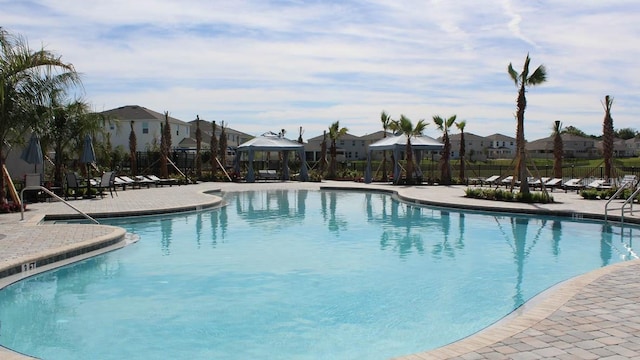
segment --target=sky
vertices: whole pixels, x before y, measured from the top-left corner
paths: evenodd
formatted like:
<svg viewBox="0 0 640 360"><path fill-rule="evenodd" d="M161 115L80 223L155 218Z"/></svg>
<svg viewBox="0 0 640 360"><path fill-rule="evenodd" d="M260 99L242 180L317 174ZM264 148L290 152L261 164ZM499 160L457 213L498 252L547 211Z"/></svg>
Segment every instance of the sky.
<svg viewBox="0 0 640 360"><path fill-rule="evenodd" d="M547 70L547 82L528 89L524 133L528 141L549 136L555 120L593 135L602 135L604 95L613 96L612 115L615 129L625 128L640 129L635 119L640 110L640 3L636 0L421 0L308 0L135 0L0 0L0 26L27 39L31 48L53 51L82 74L83 97L97 112L127 105L139 105L187 122L196 119L223 121L231 128L253 135L284 129L288 138L296 139L301 126L304 140L319 135L337 120L354 135L361 136L381 130L380 113L384 110L395 120L403 114L415 123L422 118L429 123L424 134L435 137L442 135L432 120L434 115L466 121L465 132L483 136L499 133L515 137L517 88L506 71L510 62L519 74L528 53L531 58L530 71L543 64Z"/></svg>

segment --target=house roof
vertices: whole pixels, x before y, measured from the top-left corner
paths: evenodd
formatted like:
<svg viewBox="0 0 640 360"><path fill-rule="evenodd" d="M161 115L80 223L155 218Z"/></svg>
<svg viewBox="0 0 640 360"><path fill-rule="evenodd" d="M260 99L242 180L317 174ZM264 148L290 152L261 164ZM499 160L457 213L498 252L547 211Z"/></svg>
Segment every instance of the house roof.
<svg viewBox="0 0 640 360"><path fill-rule="evenodd" d="M127 105L121 107L101 112L102 115L113 118L123 120L150 120L165 121L165 115L138 105ZM187 124L183 121L169 116L169 121L173 123L180 123Z"/></svg>

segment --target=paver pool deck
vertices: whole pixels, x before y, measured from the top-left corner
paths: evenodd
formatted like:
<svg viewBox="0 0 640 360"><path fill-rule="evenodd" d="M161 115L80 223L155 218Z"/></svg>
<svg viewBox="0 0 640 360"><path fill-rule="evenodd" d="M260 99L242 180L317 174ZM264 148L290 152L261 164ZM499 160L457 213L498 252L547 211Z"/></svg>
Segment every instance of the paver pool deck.
<svg viewBox="0 0 640 360"><path fill-rule="evenodd" d="M633 260L604 267L561 283L539 295L491 327L452 344L430 351L397 357L406 360L431 359L640 359L640 260ZM556 203L547 204L506 203L464 198L466 186L398 186L326 181L321 183L273 182L247 184L243 183L203 183L192 185L118 191L117 196L83 200L70 200L71 205L95 217L132 216L204 209L221 205L223 192L276 189L300 189L317 190L323 188L384 191L395 193L402 200L420 204L517 213L555 214L580 218L601 218L605 210L605 200L584 200L574 192L556 191L552 193ZM111 226L82 224L50 224L42 222L44 218L74 216L78 214L62 202L29 204L22 221L20 213L0 214L0 288L9 283L41 271L123 246L127 243L127 237L123 229ZM0 347L0 358L10 360L31 358ZM622 201L614 200L610 205L610 219L619 220ZM640 214L625 213L624 222L640 224ZM28 269L28 265L38 263L37 269Z"/></svg>

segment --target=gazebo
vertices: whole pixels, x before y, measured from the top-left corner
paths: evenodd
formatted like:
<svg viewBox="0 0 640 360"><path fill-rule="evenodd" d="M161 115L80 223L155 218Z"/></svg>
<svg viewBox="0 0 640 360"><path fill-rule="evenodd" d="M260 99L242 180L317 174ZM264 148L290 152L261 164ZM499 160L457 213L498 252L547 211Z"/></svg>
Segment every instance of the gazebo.
<svg viewBox="0 0 640 360"><path fill-rule="evenodd" d="M393 173L394 179L400 179L400 167L399 165L400 153L406 149L407 137L404 133L400 135L388 137L382 139L369 145L368 148L367 164L365 172L365 183L372 183L371 158L372 158L371 153L374 151L380 151L391 150L393 153L394 164L393 162ZM411 137L411 143L412 151L419 150L425 150L430 151L443 149L444 144L435 139L425 135L421 135L419 136ZM418 163L422 160L421 151L419 156L416 157Z"/></svg>
<svg viewBox="0 0 640 360"><path fill-rule="evenodd" d="M266 151L283 152L282 179L289 180L288 156L291 151L296 151L301 159L300 181L308 181L308 174L305 160L304 145L292 140L284 138L284 137L270 132L254 138L238 146L236 150L235 167L236 172L240 173L240 157L243 152L247 152L249 164L246 178L246 182L255 182L255 173L253 167L254 156L256 151Z"/></svg>

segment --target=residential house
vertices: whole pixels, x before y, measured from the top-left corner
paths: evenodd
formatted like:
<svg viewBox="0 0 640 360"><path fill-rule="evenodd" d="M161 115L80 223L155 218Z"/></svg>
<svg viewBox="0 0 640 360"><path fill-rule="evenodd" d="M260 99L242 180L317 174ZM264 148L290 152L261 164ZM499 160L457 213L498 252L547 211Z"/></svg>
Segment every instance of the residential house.
<svg viewBox="0 0 640 360"><path fill-rule="evenodd" d="M560 134L563 142L563 158L594 158L599 156L596 146L596 142L595 139L571 134L566 134ZM527 153L533 158L540 158L553 159L554 141L553 135L548 137L528 142L526 146Z"/></svg>
<svg viewBox="0 0 640 360"><path fill-rule="evenodd" d="M225 124L225 132L227 140L227 146L232 150L236 149L238 145L251 140L253 136L233 129L228 127L228 124ZM202 141L201 145L203 149L209 150L213 126L211 121L200 119L199 124L202 136ZM196 138L195 140L197 125L197 120L193 120L188 123L191 129L190 137L186 138L179 144L182 149L188 149L195 150L196 146ZM221 122L216 122L216 136L219 142L222 129L221 128Z"/></svg>
<svg viewBox="0 0 640 360"><path fill-rule="evenodd" d="M516 154L516 139L505 135L496 133L492 135L485 137L489 142L488 146L486 149L487 157L490 159L495 159L514 158Z"/></svg>
<svg viewBox="0 0 640 360"><path fill-rule="evenodd" d="M469 161L484 161L487 157L485 150L490 144L490 140L485 137L466 132L464 133L465 143L465 158ZM451 159L460 159L460 146L461 136L460 132L455 134L450 134L449 136L451 147ZM442 141L442 137L437 140Z"/></svg>
<svg viewBox="0 0 640 360"><path fill-rule="evenodd" d="M132 124L136 137L136 151L140 152L159 147L161 136L161 124L164 125L165 121L165 115L138 105L129 105L101 112L100 114L110 120L107 126L110 139L113 149L121 145L127 152L129 149L129 138ZM182 140L191 136L191 128L189 124L181 120L169 116L168 118L171 131L171 149L177 148Z"/></svg>

